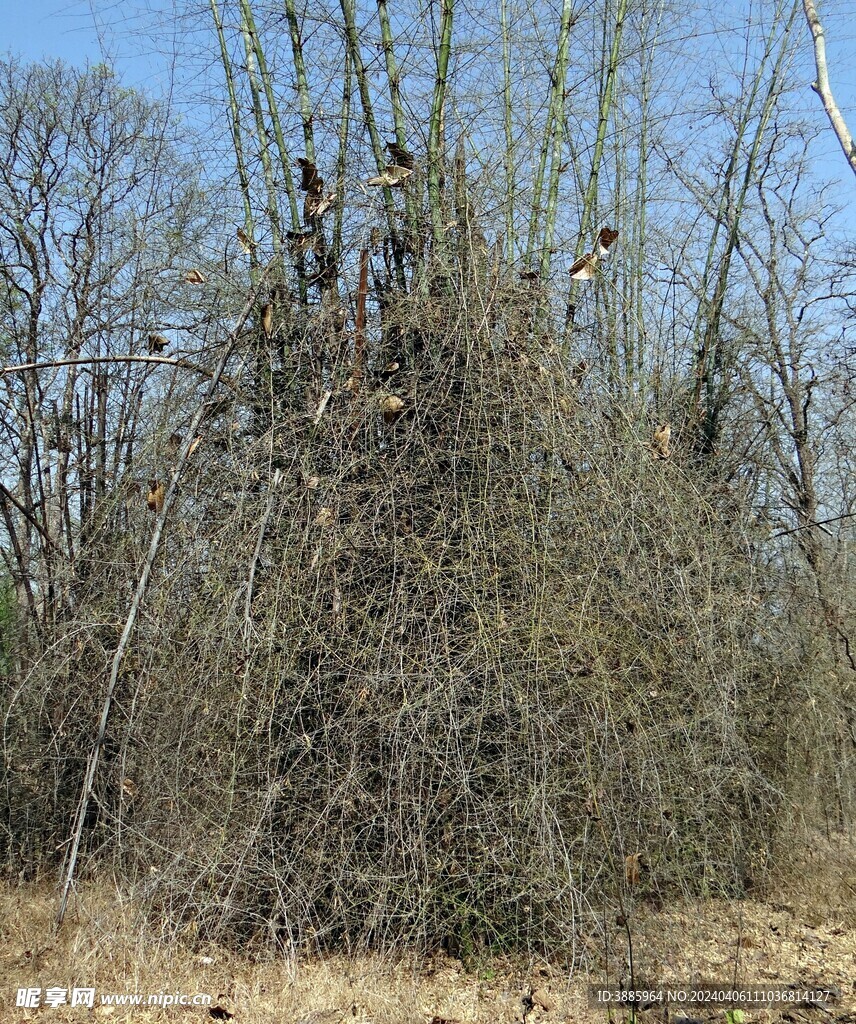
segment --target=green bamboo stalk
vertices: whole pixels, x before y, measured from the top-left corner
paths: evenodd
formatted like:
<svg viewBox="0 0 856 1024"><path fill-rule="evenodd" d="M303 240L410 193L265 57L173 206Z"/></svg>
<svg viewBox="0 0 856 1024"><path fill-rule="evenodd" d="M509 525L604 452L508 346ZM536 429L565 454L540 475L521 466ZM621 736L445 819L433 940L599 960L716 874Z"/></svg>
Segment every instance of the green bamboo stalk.
<svg viewBox="0 0 856 1024"><path fill-rule="evenodd" d="M304 135L305 151L306 159L314 163L316 158L314 141L313 120L313 113L303 51L300 29L298 24L294 0L285 0L285 9L290 33L297 86L299 104Z"/></svg>
<svg viewBox="0 0 856 1024"><path fill-rule="evenodd" d="M620 247L613 264L621 268L620 318L622 327L621 346L623 380L628 393L633 391L636 373L636 333L634 324L635 316L635 256L631 244ZM635 238L637 230L635 215L638 211L637 197L633 193L632 183L638 181L631 168L632 143L624 126L629 123L629 111L625 108L622 113L621 124L615 132L614 157L616 168L616 210L623 211L626 205L632 208L634 216L630 226L630 236ZM616 230L621 229L615 224Z"/></svg>
<svg viewBox="0 0 856 1024"><path fill-rule="evenodd" d="M656 27L653 40L645 40L642 74L642 85L640 97L640 122L638 148L637 187L634 199L634 214L630 248L634 265L630 270L632 296L634 343L635 351L631 350L636 373L641 381L643 375L646 356L646 336L644 312L644 269L646 263L647 211L647 181L649 146L650 104L651 100L650 75L662 11L662 3L658 12Z"/></svg>
<svg viewBox="0 0 856 1024"><path fill-rule="evenodd" d="M514 226L515 168L515 148L513 134L511 91L511 69L508 18L508 0L501 0L500 9L500 20L502 40L503 75L503 120L505 139L505 204L504 202L506 260L509 265L513 264L516 245Z"/></svg>
<svg viewBox="0 0 856 1024"><path fill-rule="evenodd" d="M575 255L578 260L585 252L588 242L597 201L599 175L606 138L606 134L611 112L624 26L627 13L628 0L618 0L618 4L611 49L598 111L598 122L592 164L582 210L579 239ZM572 325L579 282L571 280L568 292L568 320L566 328Z"/></svg>
<svg viewBox="0 0 856 1024"><path fill-rule="evenodd" d="M289 27L304 141L305 158L313 164L316 160L316 151L314 137L314 118L300 28L298 21L294 0L285 0L286 17ZM338 300L338 271L330 274L329 271L336 268L335 247L332 253L327 248L326 236L320 219L312 219L311 224L315 233L315 251L321 273L321 288L325 298ZM341 212L344 188L343 174L340 174L337 189L337 210Z"/></svg>
<svg viewBox="0 0 856 1024"><path fill-rule="evenodd" d="M550 121L552 125L550 176L545 221L545 231L540 263L540 275L542 280L546 280L549 272L552 246L558 207L558 191L562 153L564 118L564 103L567 67L569 54L570 33L573 23L573 0L564 0L562 12L556 58L554 63ZM545 149L549 143L545 141Z"/></svg>
<svg viewBox="0 0 856 1024"><path fill-rule="evenodd" d="M384 144L378 131L373 109L368 76L362 59L355 17L354 0L340 0L345 30L346 46L349 51L361 99L363 114L374 156L378 173L382 173L386 164ZM384 185L382 192L388 230L392 243L397 282L402 291L406 290L403 256L395 215L395 208L391 190Z"/></svg>
<svg viewBox="0 0 856 1024"><path fill-rule="evenodd" d="M541 212L541 201L550 151L550 140L553 134L553 116L554 110L551 92L551 100L549 104L542 145L540 151L538 167L534 177L528 236L525 261L526 268L531 269L534 261Z"/></svg>
<svg viewBox="0 0 856 1024"><path fill-rule="evenodd" d="M405 119L401 96L400 83L400 75L395 58L392 31L387 6L389 0L377 0L377 6L390 95L391 105L396 136L396 140L399 146L406 149L406 142Z"/></svg>
<svg viewBox="0 0 856 1024"><path fill-rule="evenodd" d="M442 131L449 59L450 55L454 13L454 0L440 0L441 12L440 37L437 58L435 85L431 109L427 150L428 166L428 202L431 216L435 255L440 256L444 239L444 223L441 188L442 168Z"/></svg>
<svg viewBox="0 0 856 1024"><path fill-rule="evenodd" d="M291 158L285 141L273 86L272 79L258 33L256 29L253 14L248 0L242 0L244 17L250 29L256 59L264 90L268 110L271 120L289 205L292 231L300 231L302 223L293 173Z"/></svg>
<svg viewBox="0 0 856 1024"><path fill-rule="evenodd" d="M377 6L388 81L396 140L399 147L406 150L407 146L405 114L401 94L401 77L395 57L392 32L388 10L388 0L377 0ZM417 212L415 202L410 191L406 190L404 195L406 216L407 234L409 239L417 229Z"/></svg>
<svg viewBox="0 0 856 1024"><path fill-rule="evenodd" d="M648 197L647 180L650 146L651 104L651 74L655 64L661 24L664 12L664 0L658 0L655 10L650 16L653 27L645 20L640 31L640 72L641 88L639 102L639 128L638 151L632 225L628 251L625 260L630 287L629 304L633 314L630 323L632 342L629 355L633 362L632 373L637 380L640 393L644 394L646 390L647 335L644 309L647 225L647 203ZM628 376L632 372L628 366Z"/></svg>
<svg viewBox="0 0 856 1024"><path fill-rule="evenodd" d="M242 142L240 116L231 64L222 21L216 0L210 0L211 9L220 47L221 59L225 74L230 115L230 125L244 211L244 231L249 238L254 238L254 223L250 193L249 177L247 171ZM258 273L258 260L254 250L250 255L250 264L251 280L256 284Z"/></svg>
<svg viewBox="0 0 856 1024"><path fill-rule="evenodd" d="M269 138L264 120L264 114L256 69L254 35L245 14L249 11L249 0L241 0L241 31L244 40L248 78L261 160L267 195L267 213L271 229L274 254L280 258L282 253L282 236L277 191L274 179L270 155Z"/></svg>
<svg viewBox="0 0 856 1024"><path fill-rule="evenodd" d="M628 337L627 324L628 318L622 293L610 282L608 287L596 287L594 294L596 322L604 325L605 345L608 361L608 380L617 393L622 383L622 364L626 368ZM627 174L627 147L626 118L617 117L615 129L611 136L611 152L614 170L614 201L616 210L624 210L624 190ZM612 258L607 273L617 276L617 260ZM619 333L619 318L623 332ZM626 280L626 276L622 274L622 280Z"/></svg>
<svg viewBox="0 0 856 1024"><path fill-rule="evenodd" d="M337 201L335 205L332 251L332 257L338 266L342 251L342 236L344 209L344 195L350 120L351 116L351 103L353 79L352 63L350 51L346 48L343 75L343 84L339 134L339 141L336 165L337 181Z"/></svg>

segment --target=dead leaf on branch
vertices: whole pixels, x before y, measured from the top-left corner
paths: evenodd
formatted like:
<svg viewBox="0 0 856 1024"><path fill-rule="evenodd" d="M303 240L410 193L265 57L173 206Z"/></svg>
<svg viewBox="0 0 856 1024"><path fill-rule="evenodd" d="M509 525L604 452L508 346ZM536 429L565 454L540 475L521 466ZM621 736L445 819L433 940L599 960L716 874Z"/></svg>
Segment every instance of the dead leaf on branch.
<svg viewBox="0 0 856 1024"><path fill-rule="evenodd" d="M412 175L412 170L405 167L393 164L387 166L384 171L380 174L367 180L366 185L376 187L403 187L405 180Z"/></svg>
<svg viewBox="0 0 856 1024"><path fill-rule="evenodd" d="M614 242L618 239L619 231L605 227L600 232L598 238L598 251L600 255L605 255Z"/></svg>
<svg viewBox="0 0 856 1024"><path fill-rule="evenodd" d="M625 881L630 886L634 886L639 884L640 878L641 859L642 855L640 851L625 857Z"/></svg>
<svg viewBox="0 0 856 1024"><path fill-rule="evenodd" d="M149 510L160 513L163 507L165 494L164 483L152 478L148 483L147 504Z"/></svg>
<svg viewBox="0 0 856 1024"><path fill-rule="evenodd" d="M236 232L237 238L245 254L251 254L258 244L248 236L244 229L239 227Z"/></svg>
<svg viewBox="0 0 856 1024"><path fill-rule="evenodd" d="M304 158L298 158L296 162L301 171L301 190L309 192L320 192L323 184L323 178L319 177L317 166L312 162Z"/></svg>
<svg viewBox="0 0 856 1024"><path fill-rule="evenodd" d="M200 285L205 283L206 279L202 272L195 268L185 271L184 280L186 283Z"/></svg>
<svg viewBox="0 0 856 1024"><path fill-rule="evenodd" d="M264 304L261 310L260 321L263 333L266 339L270 340L273 334L273 304L269 302Z"/></svg>
<svg viewBox="0 0 856 1024"><path fill-rule="evenodd" d="M325 196L321 193L311 192L307 194L304 204L304 220L308 221L315 217L320 217L332 207L336 200L337 195L334 191Z"/></svg>
<svg viewBox="0 0 856 1024"><path fill-rule="evenodd" d="M169 339L162 335L154 332L148 334L147 344L148 350L150 354L158 354L164 351L170 344Z"/></svg>
<svg viewBox="0 0 856 1024"><path fill-rule="evenodd" d="M671 430L671 425L665 422L654 431L653 438L655 457L662 459L668 459L671 454L670 446Z"/></svg>
<svg viewBox="0 0 856 1024"><path fill-rule="evenodd" d="M379 405L388 423L392 421L386 417L394 417L401 413L405 407L405 403L399 396L392 394L382 395L379 401Z"/></svg>
<svg viewBox="0 0 856 1024"><path fill-rule="evenodd" d="M595 275L597 265L599 261L598 255L593 253L588 253L575 262L570 268L569 272L571 280L585 281L592 280Z"/></svg>
<svg viewBox="0 0 856 1024"><path fill-rule="evenodd" d="M414 169L414 158L412 154L399 146L397 142L387 142L386 147L391 157L393 165L404 168L411 171Z"/></svg>

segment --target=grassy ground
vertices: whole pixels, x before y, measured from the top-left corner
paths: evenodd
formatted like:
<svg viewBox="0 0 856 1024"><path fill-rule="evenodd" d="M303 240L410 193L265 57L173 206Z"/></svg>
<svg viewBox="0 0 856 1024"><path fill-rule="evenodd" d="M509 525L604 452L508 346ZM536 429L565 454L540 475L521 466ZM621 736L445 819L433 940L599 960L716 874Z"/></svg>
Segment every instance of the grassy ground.
<svg viewBox="0 0 856 1024"><path fill-rule="evenodd" d="M295 1024L446 1024L541 1024L606 1021L610 1015L589 1005L586 986L627 977L627 928L609 921L604 934L583 940L578 951L584 966L572 972L539 959L487 960L466 965L447 958L331 957L301 961L237 955L225 949L201 945L189 934L185 943L168 945L149 930L144 934L127 899L103 885L82 888L60 936L52 935L56 893L43 885L0 889L0 1024L37 1020L45 1023L99 1019L142 1022L230 1019L247 1024L286 1021ZM856 1022L856 842L819 842L762 898L740 901L694 901L636 913L630 922L636 976L681 986L706 980L745 986L825 983L841 993L824 1007L788 1005L778 1010L748 1010L744 1024ZM25 987L95 987L95 1007L17 1008L17 989ZM111 993L210 995L210 1006L99 1006L102 995ZM673 1009L672 1024L681 1018L739 1024L720 1008ZM663 1020L662 1010L652 1009L638 1015L643 1020Z"/></svg>

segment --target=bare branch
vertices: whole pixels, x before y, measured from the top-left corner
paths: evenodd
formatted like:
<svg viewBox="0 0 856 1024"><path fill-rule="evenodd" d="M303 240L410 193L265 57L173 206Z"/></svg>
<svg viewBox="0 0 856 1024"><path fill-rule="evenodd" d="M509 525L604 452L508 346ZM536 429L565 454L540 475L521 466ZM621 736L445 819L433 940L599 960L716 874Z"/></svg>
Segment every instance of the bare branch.
<svg viewBox="0 0 856 1024"><path fill-rule="evenodd" d="M120 639L115 652L102 708L98 731L91 750L82 787L72 834L72 844L66 864L60 903L55 922L57 930L62 926L75 874L77 859L87 813L93 790L100 752L103 746L114 693L119 677L120 667L132 635L158 552L167 517L178 489L178 482L195 442L196 432L205 414L208 404L215 394L230 356L242 329L255 305L258 288L254 288L242 312L235 329L230 333L211 379L206 398L199 405L195 413L161 505L148 550ZM265 282L263 273L259 288Z"/></svg>
<svg viewBox="0 0 856 1024"><path fill-rule="evenodd" d="M803 0L803 6L813 40L817 79L811 86L820 97L829 120L853 172L856 173L856 146L842 114L835 101L829 82L826 54L824 30L819 18L814 0Z"/></svg>
<svg viewBox="0 0 856 1024"><path fill-rule="evenodd" d="M191 370L211 379L215 375L212 371L183 359L157 356L114 355L112 356L87 357L53 360L12 365L0 368L0 378L12 373L53 368L63 366L111 363L132 363L136 362L171 365ZM235 382L227 378L223 378L222 382L234 392L240 396L241 392Z"/></svg>

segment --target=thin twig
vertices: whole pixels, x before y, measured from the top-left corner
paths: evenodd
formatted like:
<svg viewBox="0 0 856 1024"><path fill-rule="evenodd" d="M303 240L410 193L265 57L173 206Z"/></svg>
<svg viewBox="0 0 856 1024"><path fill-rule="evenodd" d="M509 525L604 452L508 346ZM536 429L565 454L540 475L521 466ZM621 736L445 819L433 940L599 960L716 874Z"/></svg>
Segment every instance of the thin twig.
<svg viewBox="0 0 856 1024"><path fill-rule="evenodd" d="M65 554L56 542L50 535L45 527L34 517L33 513L29 510L9 491L7 487L0 482L0 492L31 524L54 550L63 555Z"/></svg>
<svg viewBox="0 0 856 1024"><path fill-rule="evenodd" d="M839 521L856 516L856 513L849 513L817 521L813 521L782 531L772 535L771 539L775 539L817 526L821 526Z"/></svg>
<svg viewBox="0 0 856 1024"><path fill-rule="evenodd" d="M163 505L155 523L155 527L133 600L113 659L96 738L89 756L72 833L72 845L67 859L61 899L55 922L56 930L62 926L74 877L85 820L92 794L101 749L104 742L113 696L118 680L120 666L131 638L159 548L166 520L177 491L177 484L194 444L198 429L220 382L223 372L241 331L255 304L258 291L265 277L264 273L258 286L254 289L224 347L206 394L195 413L165 494Z"/></svg>
<svg viewBox="0 0 856 1024"><path fill-rule="evenodd" d="M0 367L0 377L14 373L68 366L111 363L129 363L138 362L170 365L192 370L210 379L214 377L214 372L184 359L160 356L129 355L121 355L83 357L33 362ZM230 379L225 377L220 381L240 396L241 392L236 383Z"/></svg>

